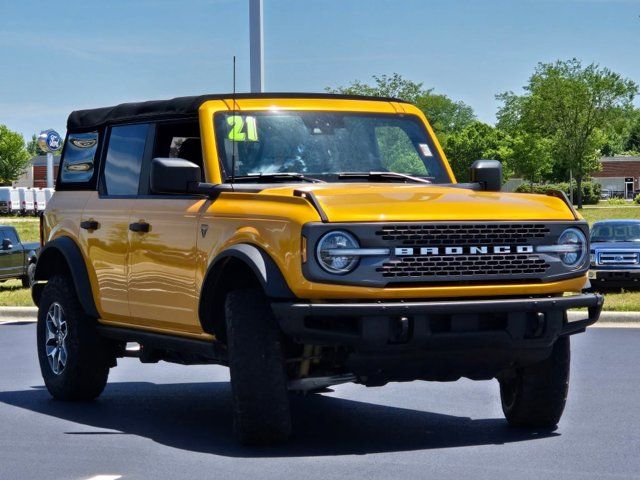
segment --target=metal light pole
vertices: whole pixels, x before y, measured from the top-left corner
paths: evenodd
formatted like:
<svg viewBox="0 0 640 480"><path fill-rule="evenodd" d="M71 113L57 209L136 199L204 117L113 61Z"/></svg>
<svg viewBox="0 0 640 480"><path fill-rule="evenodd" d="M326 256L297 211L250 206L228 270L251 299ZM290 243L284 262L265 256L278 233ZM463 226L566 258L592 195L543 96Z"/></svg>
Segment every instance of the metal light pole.
<svg viewBox="0 0 640 480"><path fill-rule="evenodd" d="M263 0L249 0L250 41L250 88L252 93L264 92L264 63L263 32Z"/></svg>

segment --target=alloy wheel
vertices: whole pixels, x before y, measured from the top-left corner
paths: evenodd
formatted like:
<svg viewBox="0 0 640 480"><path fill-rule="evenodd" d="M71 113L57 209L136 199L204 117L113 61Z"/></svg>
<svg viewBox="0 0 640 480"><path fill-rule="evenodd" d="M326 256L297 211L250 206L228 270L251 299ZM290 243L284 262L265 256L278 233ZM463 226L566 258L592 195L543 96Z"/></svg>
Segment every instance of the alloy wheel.
<svg viewBox="0 0 640 480"><path fill-rule="evenodd" d="M64 311L62 307L59 303L55 302L51 304L47 313L46 320L46 338L45 343L46 355L50 366L54 374L59 375L64 371L67 361L67 343L66 341L68 329Z"/></svg>

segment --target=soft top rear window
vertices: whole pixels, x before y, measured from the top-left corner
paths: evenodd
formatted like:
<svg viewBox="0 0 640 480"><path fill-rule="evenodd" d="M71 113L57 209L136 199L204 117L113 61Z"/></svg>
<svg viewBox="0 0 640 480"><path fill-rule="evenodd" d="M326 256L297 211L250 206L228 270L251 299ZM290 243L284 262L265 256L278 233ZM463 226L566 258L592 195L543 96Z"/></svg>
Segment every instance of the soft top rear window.
<svg viewBox="0 0 640 480"><path fill-rule="evenodd" d="M73 189L94 188L97 171L97 164L96 164L99 142L99 134L96 130L92 132L74 133L69 133L65 142L58 178L58 183L56 188L60 190L69 189Z"/></svg>

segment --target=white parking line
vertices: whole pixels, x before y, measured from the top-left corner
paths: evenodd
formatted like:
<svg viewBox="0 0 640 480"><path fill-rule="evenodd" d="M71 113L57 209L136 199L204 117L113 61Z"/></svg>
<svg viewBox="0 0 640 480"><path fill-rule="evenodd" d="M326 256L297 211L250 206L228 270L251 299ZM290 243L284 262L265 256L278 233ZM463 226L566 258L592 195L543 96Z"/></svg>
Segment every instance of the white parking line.
<svg viewBox="0 0 640 480"><path fill-rule="evenodd" d="M121 476L123 475L107 475L101 474L103 475L98 475L91 477L86 480L117 480L123 477Z"/></svg>

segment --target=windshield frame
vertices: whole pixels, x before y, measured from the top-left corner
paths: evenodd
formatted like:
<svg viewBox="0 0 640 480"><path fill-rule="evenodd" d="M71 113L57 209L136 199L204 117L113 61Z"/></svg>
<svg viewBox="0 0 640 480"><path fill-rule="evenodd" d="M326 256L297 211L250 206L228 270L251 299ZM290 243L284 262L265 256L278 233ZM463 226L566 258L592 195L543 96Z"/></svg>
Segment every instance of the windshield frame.
<svg viewBox="0 0 640 480"><path fill-rule="evenodd" d="M370 111L321 109L287 108L274 110L254 109L239 109L234 113L238 115L254 115L258 116L279 115L291 113L307 114L311 113L330 114L346 116L383 117L407 119L417 125L425 139L435 161L441 170L442 181L431 182L432 185L439 185L455 183L455 181L445 156L441 152L441 148L421 117L413 113L395 113ZM227 154L221 132L216 128L216 121L219 117L233 115L233 110L218 110L213 113L211 118L219 169L222 183L231 184L231 175L227 168L225 160ZM346 181L338 179L340 172L335 172L326 176L335 174L336 180L328 183L342 183ZM379 183L369 179L364 179L359 180L364 183ZM314 176L314 172L295 172L307 175ZM290 183L302 183L302 180L291 179ZM415 174L411 176L428 179L432 178ZM274 184L283 182L273 180Z"/></svg>

